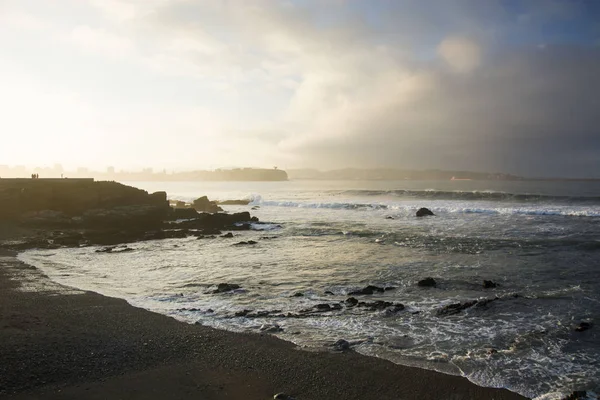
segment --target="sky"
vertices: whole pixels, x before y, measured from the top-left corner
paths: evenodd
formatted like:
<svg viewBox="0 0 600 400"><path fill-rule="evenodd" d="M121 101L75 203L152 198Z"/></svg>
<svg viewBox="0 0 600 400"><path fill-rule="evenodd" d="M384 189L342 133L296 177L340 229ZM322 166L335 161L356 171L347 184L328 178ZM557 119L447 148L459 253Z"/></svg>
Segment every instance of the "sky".
<svg viewBox="0 0 600 400"><path fill-rule="evenodd" d="M0 165L51 166L130 169L146 167L171 170L210 169L223 167L338 168L396 168L464 170L511 173L525 176L600 177L600 0L73 0L0 0Z"/></svg>

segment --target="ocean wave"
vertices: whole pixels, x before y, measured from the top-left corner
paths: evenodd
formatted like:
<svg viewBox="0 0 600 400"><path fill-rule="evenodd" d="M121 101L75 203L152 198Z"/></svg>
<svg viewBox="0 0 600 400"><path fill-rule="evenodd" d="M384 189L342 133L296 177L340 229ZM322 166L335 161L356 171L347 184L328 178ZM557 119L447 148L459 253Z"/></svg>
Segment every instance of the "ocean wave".
<svg viewBox="0 0 600 400"><path fill-rule="evenodd" d="M449 191L430 189L424 190L351 190L338 192L343 195L364 196L387 196L391 195L403 198L426 199L453 200L481 200L494 201L531 202L536 203L540 202L563 203L571 204L575 203L596 204L600 204L600 197L594 196L558 196L527 193L523 194L498 191Z"/></svg>
<svg viewBox="0 0 600 400"><path fill-rule="evenodd" d="M495 207L491 204L486 207L475 207L471 204L461 204L459 203L455 206L450 205L428 206L436 214L478 214L501 215L549 216L597 217L600 217L600 211L597 207L583 206L550 205L546 206L541 205L537 207L530 206L518 207ZM251 204L263 206L278 207L319 209L350 210L363 211L381 210L394 212L405 215L412 215L419 207L415 205L405 204L362 203L326 201L324 202L263 200L261 196L256 196Z"/></svg>

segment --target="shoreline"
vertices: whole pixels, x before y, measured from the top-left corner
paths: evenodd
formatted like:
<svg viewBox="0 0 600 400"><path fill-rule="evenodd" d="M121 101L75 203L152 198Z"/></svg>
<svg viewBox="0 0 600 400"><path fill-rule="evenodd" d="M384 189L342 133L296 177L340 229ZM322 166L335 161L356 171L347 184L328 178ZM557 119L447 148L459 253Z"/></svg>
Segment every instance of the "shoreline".
<svg viewBox="0 0 600 400"><path fill-rule="evenodd" d="M0 397L19 399L68 399L89 398L170 399L198 397L205 399L270 399L276 393L283 392L300 400L329 398L352 399L484 399L509 400L526 398L507 390L481 387L461 377L403 365L349 351L341 353L301 351L296 345L268 334L236 333L178 321L173 318L132 306L124 300L72 289L53 282L37 269L18 260L14 251L0 251L0 360Z"/></svg>

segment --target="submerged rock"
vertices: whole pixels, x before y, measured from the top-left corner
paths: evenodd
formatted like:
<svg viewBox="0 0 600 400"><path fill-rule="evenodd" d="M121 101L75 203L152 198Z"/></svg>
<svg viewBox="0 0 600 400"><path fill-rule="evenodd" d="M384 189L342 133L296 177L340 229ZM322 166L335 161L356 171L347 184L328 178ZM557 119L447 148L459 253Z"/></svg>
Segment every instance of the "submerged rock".
<svg viewBox="0 0 600 400"><path fill-rule="evenodd" d="M257 242L252 240L248 240L250 241L242 241L234 244L234 246L247 245L253 245L257 244Z"/></svg>
<svg viewBox="0 0 600 400"><path fill-rule="evenodd" d="M216 286L218 288L211 292L211 293L215 294L220 293L229 292L240 288L241 287L237 284L224 283L220 283Z"/></svg>
<svg viewBox="0 0 600 400"><path fill-rule="evenodd" d="M304 297L304 293L300 292L297 292L293 294L292 297Z"/></svg>
<svg viewBox="0 0 600 400"><path fill-rule="evenodd" d="M223 238L232 238L234 237L233 233L229 232L220 236Z"/></svg>
<svg viewBox="0 0 600 400"><path fill-rule="evenodd" d="M437 283L433 278L429 277L425 278L425 279L418 281L417 285L421 287L436 287L437 285Z"/></svg>
<svg viewBox="0 0 600 400"><path fill-rule="evenodd" d="M350 307L356 306L359 303L357 299L353 297L348 297L350 298L346 299L345 303Z"/></svg>
<svg viewBox="0 0 600 400"><path fill-rule="evenodd" d="M386 290L383 288L371 285L369 285L359 290L348 293L350 295L371 295L376 292L382 293Z"/></svg>
<svg viewBox="0 0 600 400"><path fill-rule="evenodd" d="M588 322L581 322L580 325L579 323L575 329L576 332L583 332L590 329L592 326L592 324Z"/></svg>
<svg viewBox="0 0 600 400"><path fill-rule="evenodd" d="M499 297L494 297L496 298L488 299L474 300L468 301L461 303L455 303L447 305L443 307L437 311L437 315L440 316L454 315L459 313L464 310L470 308L474 306L481 307L485 306L494 301L499 300Z"/></svg>
<svg viewBox="0 0 600 400"><path fill-rule="evenodd" d="M498 285L498 284L490 280L484 280L483 283L483 287L486 289L492 288L496 288Z"/></svg>
<svg viewBox="0 0 600 400"><path fill-rule="evenodd" d="M416 212L416 216L418 217L429 216L433 216L435 215L432 211L427 208L421 208Z"/></svg>

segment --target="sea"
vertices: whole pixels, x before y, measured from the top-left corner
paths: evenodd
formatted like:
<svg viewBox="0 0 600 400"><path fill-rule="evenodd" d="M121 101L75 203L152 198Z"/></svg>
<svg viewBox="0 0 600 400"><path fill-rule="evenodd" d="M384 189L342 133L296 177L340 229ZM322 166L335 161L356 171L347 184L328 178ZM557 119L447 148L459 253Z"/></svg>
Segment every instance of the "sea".
<svg viewBox="0 0 600 400"><path fill-rule="evenodd" d="M402 364L463 376L478 385L504 388L538 400L559 399L576 390L586 390L588 399L597 398L600 388L600 182L506 181L316 181L291 180L283 182L123 182L150 191L166 190L170 199L189 201L206 194L211 200L249 199L249 205L223 206L227 212L249 211L261 220L248 231L233 231L234 237L164 239L128 244L128 252L97 253L97 246L51 250L33 249L20 254L20 259L39 268L53 280L67 286L125 299L131 304L188 322L234 331L270 332L307 350L333 351L335 342L344 338L356 352ZM379 300L405 305L376 310L346 304L349 296L368 302ZM372 284L389 290L368 295L348 294ZM440 312L445 306L477 301L475 305L450 313ZM213 293L219 283L237 284L240 288L224 293ZM415 213L421 206L431 209L436 215L417 219ZM417 282L431 276L437 287L420 287ZM484 288L484 280L493 281L497 286ZM242 241L256 241L254 245L234 245Z"/></svg>

